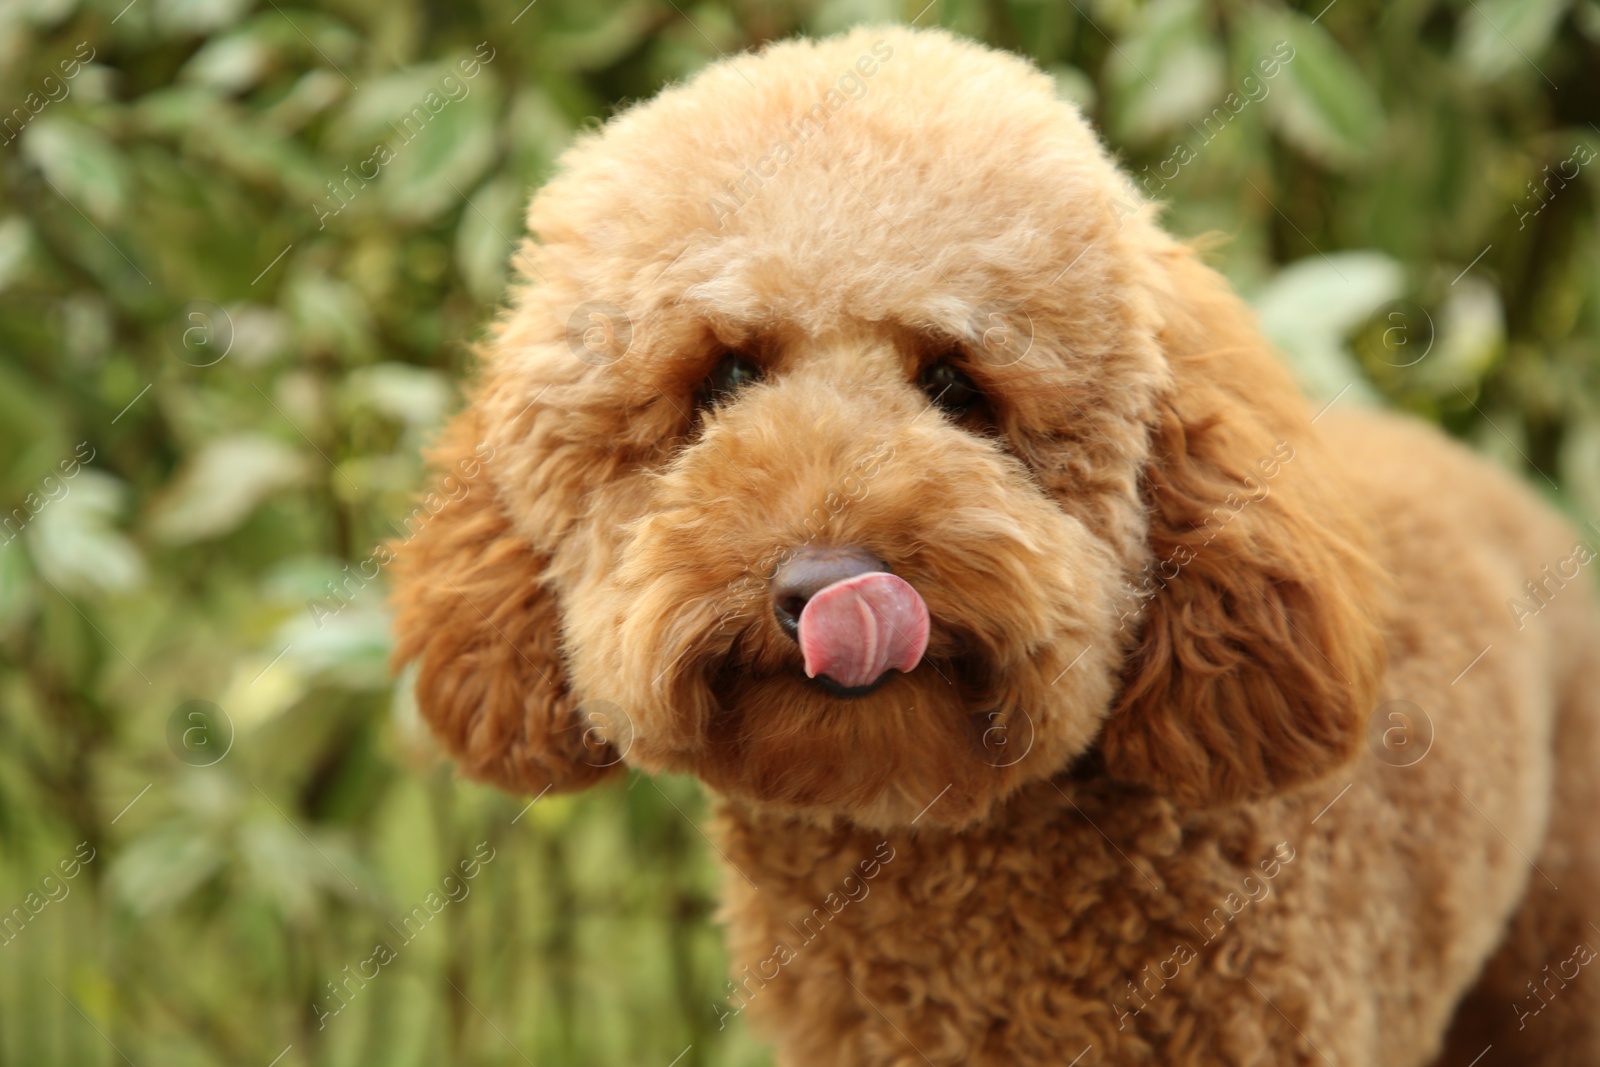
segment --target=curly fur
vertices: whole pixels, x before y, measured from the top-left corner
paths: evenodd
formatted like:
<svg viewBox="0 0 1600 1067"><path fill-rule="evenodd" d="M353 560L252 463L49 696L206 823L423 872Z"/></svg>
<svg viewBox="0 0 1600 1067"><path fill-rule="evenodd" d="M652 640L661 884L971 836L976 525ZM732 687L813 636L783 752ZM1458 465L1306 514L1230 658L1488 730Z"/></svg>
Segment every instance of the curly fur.
<svg viewBox="0 0 1600 1067"><path fill-rule="evenodd" d="M1525 578L1571 553L1575 535L1525 490L1430 431L1384 415L1310 412L1227 284L1158 227L1079 115L1025 62L934 32L882 29L777 46L719 64L581 139L531 206L525 278L482 350L483 377L434 459L445 470L487 442L481 482L395 551L398 660L415 662L423 716L466 773L521 792L584 787L623 767L697 774L715 794L734 976L725 1013L744 1012L790 1064L1372 1064L1462 1062L1600 1065L1600 975L1584 974L1528 998L1579 942L1600 947L1600 843L1590 815L1600 804L1600 629L1588 590L1566 590L1530 622L1505 610ZM864 698L835 699L808 682L766 602L765 582L784 553L810 542L862 546L921 592L933 620L925 661ZM1400 698L1424 707L1437 733L1420 763L1391 767L1364 743L1376 710ZM951 352L988 399L980 416L958 420L929 405L918 371ZM698 386L729 348L759 363L765 376L727 402L697 408Z"/></svg>

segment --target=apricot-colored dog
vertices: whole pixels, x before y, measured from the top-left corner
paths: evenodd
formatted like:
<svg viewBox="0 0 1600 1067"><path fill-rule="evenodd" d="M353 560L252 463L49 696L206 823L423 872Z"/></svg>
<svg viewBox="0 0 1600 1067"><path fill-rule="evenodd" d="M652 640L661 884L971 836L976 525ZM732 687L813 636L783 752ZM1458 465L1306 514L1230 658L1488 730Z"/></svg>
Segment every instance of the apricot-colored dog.
<svg viewBox="0 0 1600 1067"><path fill-rule="evenodd" d="M1315 418L1225 283L1158 225L1078 114L1025 62L936 33L883 28L731 58L581 140L531 206L525 277L483 351L483 377L437 454L442 469L494 449L466 498L444 507L398 555L399 658L420 662L416 691L428 721L467 774L525 793L584 787L624 768L695 773L713 793L734 967L725 1008L772 1038L781 1064L1594 1065L1600 1060L1600 619L1588 588L1595 548L1513 480L1422 426L1340 405Z"/></svg>

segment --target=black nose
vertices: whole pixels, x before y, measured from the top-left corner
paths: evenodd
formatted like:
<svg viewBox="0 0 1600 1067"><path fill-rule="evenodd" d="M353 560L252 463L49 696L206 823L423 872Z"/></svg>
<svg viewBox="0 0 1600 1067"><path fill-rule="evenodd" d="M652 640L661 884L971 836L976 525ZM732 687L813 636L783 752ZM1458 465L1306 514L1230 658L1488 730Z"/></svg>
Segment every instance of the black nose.
<svg viewBox="0 0 1600 1067"><path fill-rule="evenodd" d="M778 566L771 580L770 591L774 613L779 625L791 638L798 640L799 618L810 598L822 589L836 582L865 573L888 571L883 562L864 550L853 546L805 546L791 552Z"/></svg>

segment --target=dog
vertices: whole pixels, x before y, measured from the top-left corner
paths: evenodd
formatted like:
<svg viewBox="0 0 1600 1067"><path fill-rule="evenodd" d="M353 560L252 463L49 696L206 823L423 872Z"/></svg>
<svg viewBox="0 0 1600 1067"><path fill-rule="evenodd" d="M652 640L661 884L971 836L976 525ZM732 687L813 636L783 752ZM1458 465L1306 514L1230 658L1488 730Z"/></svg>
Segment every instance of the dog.
<svg viewBox="0 0 1600 1067"><path fill-rule="evenodd" d="M580 138L532 202L519 282L481 348L481 376L432 457L468 485L395 554L396 660L413 664L420 711L465 774L524 795L587 787L629 769L695 774L711 792L733 966L726 1006L776 1045L779 1064L1600 1065L1600 686L1600 621L1585 568L1598 548L1511 477L1421 424L1339 403L1312 411L1229 286L1159 223L1077 111L1026 61L938 32L883 27L728 58Z"/></svg>

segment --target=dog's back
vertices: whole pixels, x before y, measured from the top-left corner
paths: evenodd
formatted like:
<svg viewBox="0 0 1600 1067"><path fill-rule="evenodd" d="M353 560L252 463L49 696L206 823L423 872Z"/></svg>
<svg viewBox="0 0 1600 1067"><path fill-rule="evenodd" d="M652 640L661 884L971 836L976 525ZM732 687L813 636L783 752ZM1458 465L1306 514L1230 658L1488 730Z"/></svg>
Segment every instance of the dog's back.
<svg viewBox="0 0 1600 1067"><path fill-rule="evenodd" d="M1389 640L1390 672L1373 732L1376 759L1362 765L1355 790L1325 818L1355 836L1351 876L1382 896L1369 911L1401 927L1373 932L1376 960L1384 942L1408 945L1410 957L1396 970L1394 990L1378 1002L1404 1010L1448 1011L1450 993L1470 986L1491 947L1501 945L1457 1012L1443 1063L1469 1063L1492 1044L1486 1064L1590 1064L1600 1062L1600 976L1586 973L1600 946L1600 854L1594 816L1600 809L1600 617L1592 591L1600 538L1593 529L1572 530L1521 483L1426 427L1385 416L1334 414L1322 426L1373 505L1378 548L1399 583L1400 602Z"/></svg>

